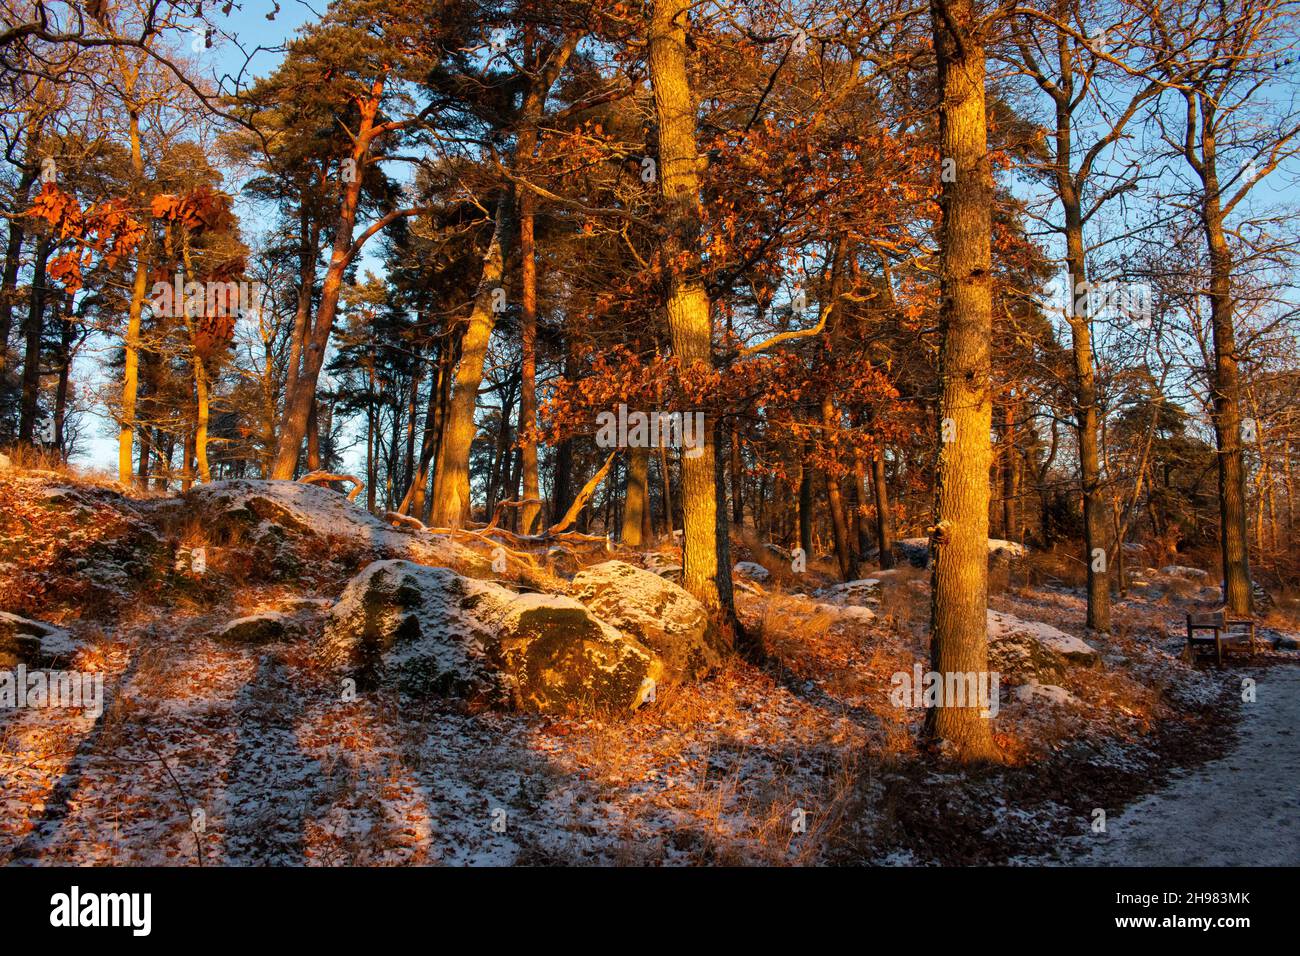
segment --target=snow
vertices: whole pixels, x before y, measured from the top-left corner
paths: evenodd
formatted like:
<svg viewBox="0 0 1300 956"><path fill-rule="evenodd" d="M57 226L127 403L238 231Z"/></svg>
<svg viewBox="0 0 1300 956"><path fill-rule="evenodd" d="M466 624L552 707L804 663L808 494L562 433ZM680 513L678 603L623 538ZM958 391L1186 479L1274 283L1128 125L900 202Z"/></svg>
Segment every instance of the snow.
<svg viewBox="0 0 1300 956"><path fill-rule="evenodd" d="M990 553L1005 557L1023 557L1028 554L1028 548L1021 543L1000 539L989 538L988 545Z"/></svg>
<svg viewBox="0 0 1300 956"><path fill-rule="evenodd" d="M819 603L814 606L817 611L827 614L834 618L834 625L863 625L873 623L877 615L870 609L865 607L836 605L823 603Z"/></svg>

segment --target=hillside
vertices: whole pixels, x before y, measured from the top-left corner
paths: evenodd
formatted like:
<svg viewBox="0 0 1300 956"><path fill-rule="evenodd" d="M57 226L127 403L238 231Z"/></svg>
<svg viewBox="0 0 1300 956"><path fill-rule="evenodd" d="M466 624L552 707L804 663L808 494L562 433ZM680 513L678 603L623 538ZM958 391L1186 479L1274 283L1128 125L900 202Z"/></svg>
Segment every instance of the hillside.
<svg viewBox="0 0 1300 956"><path fill-rule="evenodd" d="M0 712L0 862L231 864L996 862L1056 858L1088 838L1095 807L1113 817L1180 767L1215 757L1231 745L1243 671L1193 668L1180 659L1182 614L1210 600L1189 569L1152 570L1115 611L1124 624L1104 645L1082 640L1083 597L1068 586L1031 585L1033 555L1012 558L989 612L990 651L1001 677L992 720L1003 763L961 776L915 743L924 707L894 705L896 676L926 669L929 574L909 566L836 587L820 573L791 574L774 551L741 549L737 606L757 650L721 648L698 603L670 579L681 559L670 545L651 551L613 550L601 539L502 544L475 531L448 536L386 524L330 488L287 482L235 481L206 484L183 496L136 498L65 473L0 471L0 654L9 666L104 674L103 710L20 707ZM1249 673L1298 659L1294 637L1264 628L1268 648Z"/></svg>

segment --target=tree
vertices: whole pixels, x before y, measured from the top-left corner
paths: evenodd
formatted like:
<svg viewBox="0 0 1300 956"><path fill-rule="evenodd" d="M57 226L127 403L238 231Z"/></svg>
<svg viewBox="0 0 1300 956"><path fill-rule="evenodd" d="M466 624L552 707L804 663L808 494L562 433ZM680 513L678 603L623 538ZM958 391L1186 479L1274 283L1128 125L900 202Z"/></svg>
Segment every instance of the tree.
<svg viewBox="0 0 1300 956"><path fill-rule="evenodd" d="M1154 53L1164 68L1164 80L1176 104L1170 116L1161 116L1162 137L1194 174L1191 198L1208 255L1210 321L1213 335L1213 369L1211 377L1219 479L1220 530L1225 604L1233 614L1249 614L1253 601L1250 571L1239 349L1234 321L1234 276L1248 245L1241 223L1231 228L1228 221L1257 183L1300 149L1300 112L1271 95L1273 79L1296 47L1298 5L1287 0L1228 0L1211 8L1179 4L1166 13L1163 8L1151 11Z"/></svg>
<svg viewBox="0 0 1300 956"><path fill-rule="evenodd" d="M984 40L972 0L932 0L931 15L940 102L940 158L951 163L952 175L943 177L939 250L941 350L938 460L932 554L931 669L942 674L987 672L987 560L991 410L992 265L991 256L993 182L987 140ZM972 701L961 707L946 703L926 711L926 737L950 744L958 760L988 759L997 753L989 724Z"/></svg>
<svg viewBox="0 0 1300 956"><path fill-rule="evenodd" d="M658 177L666 206L661 263L667 274L667 312L674 353L680 361L683 374L694 374L697 366L709 372L713 367L712 344L713 329L710 302L701 277L701 214L695 118L696 112L687 71L686 22L690 5L686 0L654 0L650 13L648 52L659 138ZM713 612L721 612L729 605L731 594L730 565L719 561L718 507L715 468L715 441L712 428L707 428L701 454L682 461L684 586Z"/></svg>

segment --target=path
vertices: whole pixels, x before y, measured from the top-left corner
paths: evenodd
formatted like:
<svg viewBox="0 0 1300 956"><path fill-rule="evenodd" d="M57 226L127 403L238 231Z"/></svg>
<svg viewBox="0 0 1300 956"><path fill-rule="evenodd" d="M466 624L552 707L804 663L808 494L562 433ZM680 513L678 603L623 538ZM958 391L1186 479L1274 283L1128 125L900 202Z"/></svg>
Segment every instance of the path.
<svg viewBox="0 0 1300 956"><path fill-rule="evenodd" d="M1300 865L1300 667L1277 666L1242 674L1256 679L1256 702L1243 704L1238 740L1227 756L1188 771L1161 791L1152 794L1107 821L1107 833L1084 837L1085 852L1069 862L1082 865L1117 866L1233 866Z"/></svg>

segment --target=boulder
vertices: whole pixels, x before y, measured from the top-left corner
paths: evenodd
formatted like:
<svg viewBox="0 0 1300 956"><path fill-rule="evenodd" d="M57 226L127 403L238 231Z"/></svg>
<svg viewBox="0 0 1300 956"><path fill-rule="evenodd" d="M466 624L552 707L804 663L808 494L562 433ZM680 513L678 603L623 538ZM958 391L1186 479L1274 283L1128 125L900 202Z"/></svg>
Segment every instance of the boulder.
<svg viewBox="0 0 1300 956"><path fill-rule="evenodd" d="M1168 576L1203 582L1208 580L1209 575L1206 571L1192 567L1175 565L1170 565L1161 568L1158 573Z"/></svg>
<svg viewBox="0 0 1300 956"><path fill-rule="evenodd" d="M326 618L321 652L327 663L357 675L366 685L386 677L413 691L430 691L458 696L484 695L499 703L505 693L502 683L494 677L486 657L486 646L495 638L494 630L473 611L479 603L501 608L514 597L513 592L492 583L466 578L447 568L429 567L405 560L391 559L372 562L350 581Z"/></svg>
<svg viewBox="0 0 1300 956"><path fill-rule="evenodd" d="M582 570L573 579L573 594L601 619L629 635L658 655L663 662L665 679L671 681L702 677L721 662L721 648L714 646L707 611L701 603L678 585L656 574L619 561L611 561Z"/></svg>
<svg viewBox="0 0 1300 956"><path fill-rule="evenodd" d="M1081 704L1080 700L1065 688L1052 684L1042 684L1032 679L1022 685L1015 687L1011 694L1015 700L1024 703L1031 703L1042 701L1057 706L1076 706Z"/></svg>
<svg viewBox="0 0 1300 956"><path fill-rule="evenodd" d="M215 639L223 643L241 645L260 645L293 638L299 635L301 628L298 622L288 615L280 612L268 611L232 620L215 633Z"/></svg>
<svg viewBox="0 0 1300 956"><path fill-rule="evenodd" d="M573 552L565 548L553 547L547 550L544 556L544 563L546 570L556 577L571 579L580 568L576 557Z"/></svg>
<svg viewBox="0 0 1300 956"><path fill-rule="evenodd" d="M873 623L876 617L875 612L866 607L839 604L817 603L813 606L816 613L828 615L831 619L831 627L859 626Z"/></svg>
<svg viewBox="0 0 1300 956"><path fill-rule="evenodd" d="M0 611L0 667L12 668L20 664L36 667L52 666L66 661L76 652L76 645L67 631L43 622L29 619L8 612Z"/></svg>
<svg viewBox="0 0 1300 956"><path fill-rule="evenodd" d="M787 549L774 543L764 543L764 548L772 554L786 562L792 561L793 557L792 553Z"/></svg>
<svg viewBox="0 0 1300 956"><path fill-rule="evenodd" d="M894 554L897 561L905 561L915 567L924 568L929 566L930 552L929 538L920 537L896 540L893 545ZM1021 543L1000 539L989 538L988 543L988 553L990 562L1004 564L1025 557L1030 549Z"/></svg>
<svg viewBox="0 0 1300 956"><path fill-rule="evenodd" d="M1024 621L1012 614L991 610L987 611L989 643L989 667L1015 678L1060 678L1070 666L1100 667L1100 654L1084 641L1042 622Z"/></svg>
<svg viewBox="0 0 1300 956"><path fill-rule="evenodd" d="M571 597L536 593L519 595L502 609L496 641L489 645L489 656L507 678L517 708L538 713L570 713L597 710L630 711L654 696L655 687L664 677L664 666L652 651L594 616L586 606Z"/></svg>
<svg viewBox="0 0 1300 956"><path fill-rule="evenodd" d="M989 538L988 543L988 550L990 561L1006 563L1026 557L1029 550L1024 544L1007 540Z"/></svg>
<svg viewBox="0 0 1300 956"><path fill-rule="evenodd" d="M318 597L297 596L288 598L281 602L281 606L289 613L316 612L323 612L333 606L334 600L328 598Z"/></svg>
<svg viewBox="0 0 1300 956"><path fill-rule="evenodd" d="M742 561L735 564L732 570L734 576L739 578L757 582L763 582L769 579L770 573L768 569L757 562Z"/></svg>
<svg viewBox="0 0 1300 956"><path fill-rule="evenodd" d="M869 607L878 606L881 598L881 580L873 577L839 584L817 591L815 595L828 603L842 606Z"/></svg>
<svg viewBox="0 0 1300 956"><path fill-rule="evenodd" d="M915 567L923 568L927 566L929 561L929 538L910 538L897 540L892 544L896 560L904 561Z"/></svg>
<svg viewBox="0 0 1300 956"><path fill-rule="evenodd" d="M447 568L430 567L401 559L373 562L352 580L326 618L322 649L325 661L357 675L367 683L392 679L409 692L473 698L495 705L540 712L564 713L592 709L628 711L644 702L664 673L656 654L601 620L573 598L542 594L518 594L497 584L464 577Z"/></svg>
<svg viewBox="0 0 1300 956"><path fill-rule="evenodd" d="M642 555L642 563L645 568L655 574L679 584L683 579L684 569L674 556L656 552L647 552Z"/></svg>
<svg viewBox="0 0 1300 956"><path fill-rule="evenodd" d="M491 559L445 535L410 527L396 528L329 487L299 482L241 479L200 484L178 499L162 503L162 510L177 520L189 521L198 516L211 545L233 545L251 556L257 575L274 580L292 579L306 566L341 547L358 554L410 559L425 563L449 564L473 574L492 575Z"/></svg>

